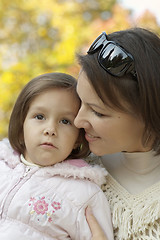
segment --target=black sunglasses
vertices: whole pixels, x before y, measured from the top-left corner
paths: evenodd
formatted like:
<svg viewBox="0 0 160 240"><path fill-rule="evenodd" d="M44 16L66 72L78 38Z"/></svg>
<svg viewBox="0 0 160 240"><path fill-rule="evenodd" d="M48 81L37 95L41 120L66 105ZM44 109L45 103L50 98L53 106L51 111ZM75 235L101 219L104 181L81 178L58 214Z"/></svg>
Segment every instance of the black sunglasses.
<svg viewBox="0 0 160 240"><path fill-rule="evenodd" d="M98 36L98 37L92 44L89 49L87 53L90 54L92 54L99 50L101 48L102 48L98 56L98 61L101 67L110 74L114 76L120 77L125 75L126 74L131 73L135 78L136 76L136 72L134 68L134 61L133 56L116 43L113 41L108 41L107 38L107 34L104 32L102 32L102 34Z"/></svg>

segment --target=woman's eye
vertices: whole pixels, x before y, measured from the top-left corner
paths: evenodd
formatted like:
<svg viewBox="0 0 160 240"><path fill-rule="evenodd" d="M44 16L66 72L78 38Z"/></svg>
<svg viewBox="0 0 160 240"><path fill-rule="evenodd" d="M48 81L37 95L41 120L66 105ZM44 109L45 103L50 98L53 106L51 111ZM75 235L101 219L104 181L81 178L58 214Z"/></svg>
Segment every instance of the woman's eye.
<svg viewBox="0 0 160 240"><path fill-rule="evenodd" d="M68 120L66 119L64 119L60 121L64 124L70 124L72 123Z"/></svg>
<svg viewBox="0 0 160 240"><path fill-rule="evenodd" d="M98 112L97 112L94 110L92 110L95 115L99 117L103 117L105 115L103 114L102 114Z"/></svg>
<svg viewBox="0 0 160 240"><path fill-rule="evenodd" d="M35 117L35 119L39 120L43 120L44 118L45 117L41 114L37 114Z"/></svg>

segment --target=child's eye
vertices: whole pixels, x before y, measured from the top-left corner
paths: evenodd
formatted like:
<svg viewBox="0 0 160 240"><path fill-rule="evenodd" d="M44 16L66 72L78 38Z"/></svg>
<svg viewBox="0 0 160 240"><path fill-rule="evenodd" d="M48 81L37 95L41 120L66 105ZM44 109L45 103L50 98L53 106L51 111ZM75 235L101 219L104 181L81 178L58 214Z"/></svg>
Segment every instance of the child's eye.
<svg viewBox="0 0 160 240"><path fill-rule="evenodd" d="M66 119L62 119L60 122L64 124L71 124L71 122L70 121Z"/></svg>
<svg viewBox="0 0 160 240"><path fill-rule="evenodd" d="M35 119L39 120L43 120L44 118L45 117L41 114L37 114L36 116L35 114Z"/></svg>

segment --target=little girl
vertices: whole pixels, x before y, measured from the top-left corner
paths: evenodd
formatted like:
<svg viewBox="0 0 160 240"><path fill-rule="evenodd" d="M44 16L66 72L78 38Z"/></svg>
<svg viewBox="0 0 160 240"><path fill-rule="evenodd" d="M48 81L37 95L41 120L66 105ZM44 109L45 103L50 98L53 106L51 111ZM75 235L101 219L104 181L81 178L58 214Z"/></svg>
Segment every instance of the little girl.
<svg viewBox="0 0 160 240"><path fill-rule="evenodd" d="M9 126L9 142L7 138L0 142L0 239L7 240L50 240L56 239L91 240L91 233L85 218L85 210L88 205L92 208L95 215L109 240L113 239L112 227L109 207L108 203L99 186L105 181L106 171L98 166L89 166L85 161L79 158L86 157L89 153L88 146L84 137L84 131L76 128L74 124L74 120L80 107L80 101L76 93L76 80L69 75L62 73L47 73L39 76L31 80L24 88L21 92L16 102L11 115Z"/></svg>

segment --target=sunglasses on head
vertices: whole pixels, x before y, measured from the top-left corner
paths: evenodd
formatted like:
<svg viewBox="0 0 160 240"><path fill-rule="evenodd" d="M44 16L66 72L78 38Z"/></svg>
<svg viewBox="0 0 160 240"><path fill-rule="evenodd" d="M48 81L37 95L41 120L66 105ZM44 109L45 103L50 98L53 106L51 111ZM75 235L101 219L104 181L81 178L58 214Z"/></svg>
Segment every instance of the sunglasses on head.
<svg viewBox="0 0 160 240"><path fill-rule="evenodd" d="M134 68L134 61L133 56L116 43L113 41L108 41L107 38L107 34L103 31L102 34L98 36L98 37L92 44L89 49L87 53L92 54L99 50L101 47L101 49L98 56L98 61L101 67L110 74L114 76L120 77L125 75L126 74L131 73L135 78L136 76L136 72Z"/></svg>

